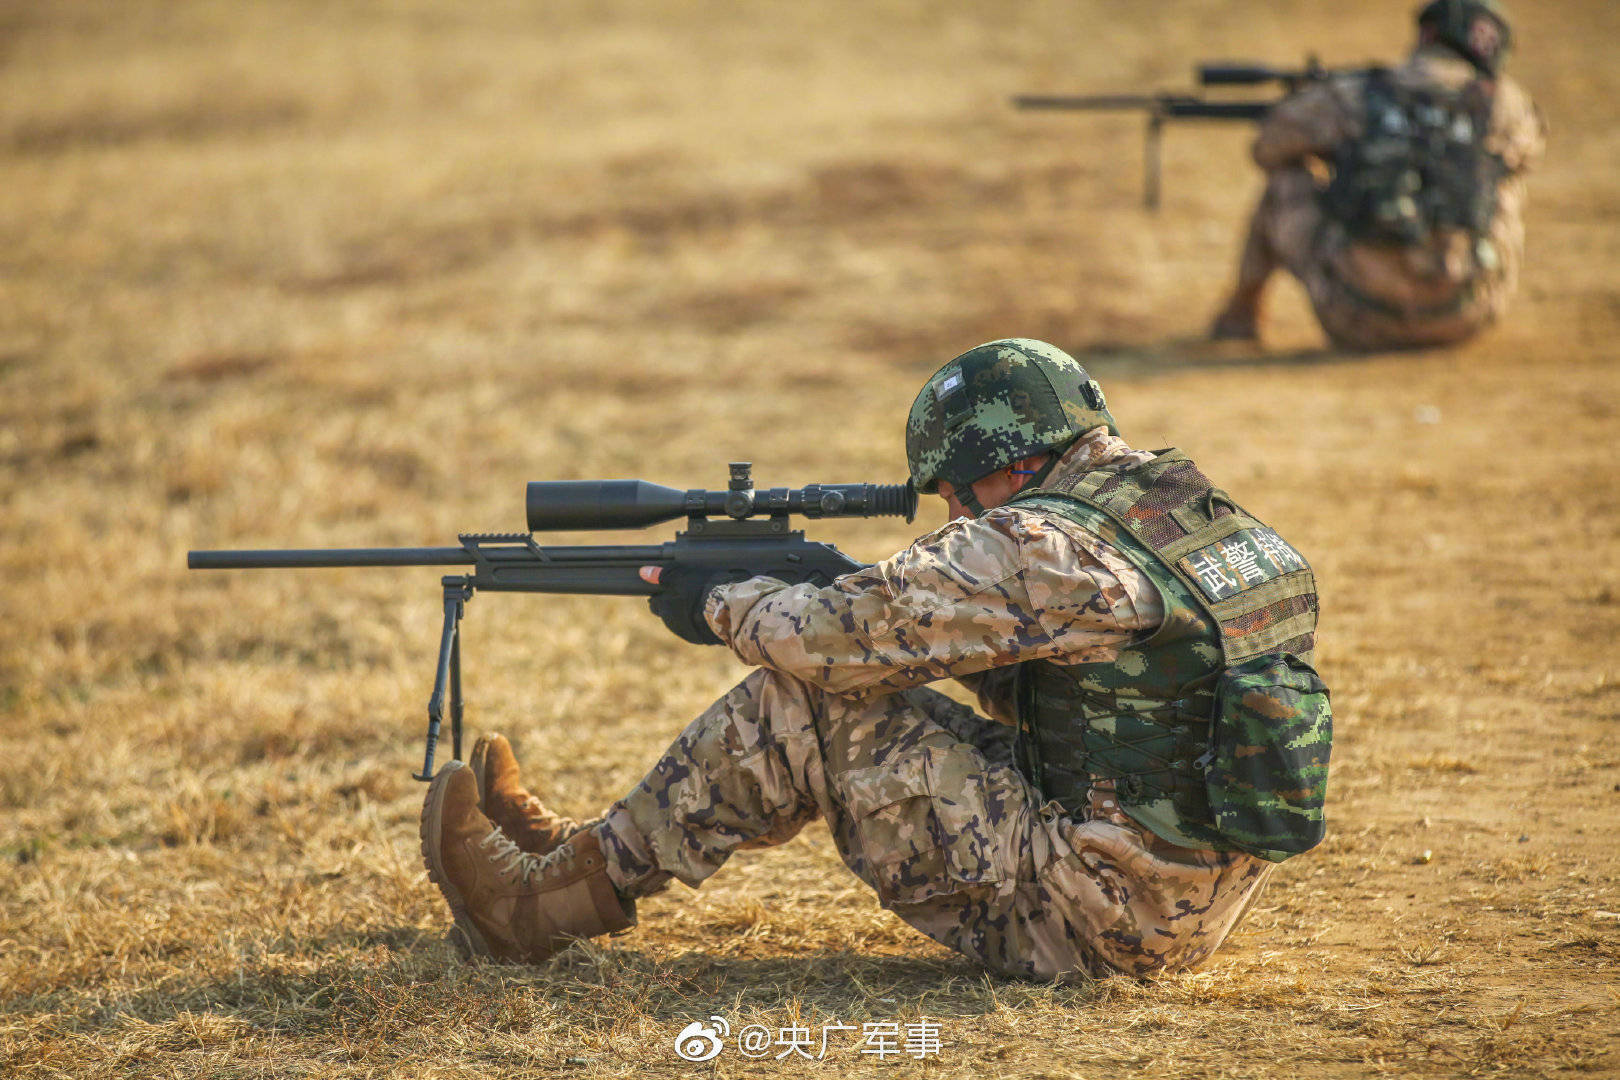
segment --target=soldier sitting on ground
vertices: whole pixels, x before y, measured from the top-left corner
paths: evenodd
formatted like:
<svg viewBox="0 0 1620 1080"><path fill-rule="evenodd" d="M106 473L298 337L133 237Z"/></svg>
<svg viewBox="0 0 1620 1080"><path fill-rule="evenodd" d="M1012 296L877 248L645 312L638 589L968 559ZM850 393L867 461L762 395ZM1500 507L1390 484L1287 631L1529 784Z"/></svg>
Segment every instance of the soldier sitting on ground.
<svg viewBox="0 0 1620 1080"><path fill-rule="evenodd" d="M1274 270L1284 267L1304 284L1323 329L1335 345L1356 350L1436 346L1466 339L1501 316L1517 283L1524 242L1522 215L1526 172L1543 150L1545 125L1525 92L1499 70L1511 42L1507 17L1495 0L1434 0L1419 11L1417 48L1401 67L1339 75L1311 84L1270 111L1260 130L1252 154L1269 179L1251 223L1234 292L1211 329L1215 339L1256 339L1263 292Z"/></svg>
<svg viewBox="0 0 1620 1080"><path fill-rule="evenodd" d="M584 827L552 814L522 786L510 745L499 736L481 738L467 764L449 762L432 781L422 815L423 855L455 921L451 937L470 956L538 963L577 938L622 930L634 922L634 903L676 879L696 888L739 849L783 843L816 818L825 819L844 863L910 926L1002 974L1027 977L1180 970L1208 958L1241 918L1274 864L1320 839L1331 727L1325 689L1309 666L1318 609L1312 572L1292 546L1238 506L1179 451L1135 451L1121 438L1098 385L1072 357L1042 342L1014 338L977 347L946 364L921 390L907 421L907 452L915 488L942 496L952 519L891 558L820 587L761 578L725 583L647 567L655 611L687 641L726 645L755 670L686 728L637 787ZM975 691L988 718L922 684L957 677Z"/></svg>

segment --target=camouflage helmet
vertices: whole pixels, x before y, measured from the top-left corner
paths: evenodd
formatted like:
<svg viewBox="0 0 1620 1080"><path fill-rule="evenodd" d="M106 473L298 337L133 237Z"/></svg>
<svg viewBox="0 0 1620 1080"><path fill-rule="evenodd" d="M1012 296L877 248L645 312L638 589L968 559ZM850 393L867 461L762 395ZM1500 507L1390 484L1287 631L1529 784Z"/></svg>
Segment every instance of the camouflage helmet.
<svg viewBox="0 0 1620 1080"><path fill-rule="evenodd" d="M912 486L920 493L935 494L942 479L958 490L1021 459L1070 444L1077 436L1102 425L1115 435L1119 432L1098 384L1072 356L1045 342L1021 338L999 340L975 347L948 362L928 380L913 403L907 422L906 446Z"/></svg>
<svg viewBox="0 0 1620 1080"><path fill-rule="evenodd" d="M1417 21L1420 28L1432 28L1436 41L1456 51L1487 76L1494 76L1512 45L1512 34L1507 10L1496 0L1431 0L1418 11Z"/></svg>

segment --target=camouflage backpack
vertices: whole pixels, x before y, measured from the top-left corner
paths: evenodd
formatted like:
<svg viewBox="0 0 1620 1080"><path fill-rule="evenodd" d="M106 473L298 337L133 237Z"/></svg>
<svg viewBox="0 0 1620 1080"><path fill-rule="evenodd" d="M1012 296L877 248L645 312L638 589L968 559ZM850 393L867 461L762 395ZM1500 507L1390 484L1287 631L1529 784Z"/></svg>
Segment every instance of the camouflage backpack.
<svg viewBox="0 0 1620 1080"><path fill-rule="evenodd" d="M1332 178L1322 197L1324 212L1357 240L1385 245L1416 246L1426 243L1438 229L1461 229L1477 240L1488 231L1496 209L1496 187L1506 168L1500 158L1485 147L1494 97L1494 82L1477 78L1456 92L1437 87L1417 88L1400 84L1389 69L1374 68L1366 75L1364 131L1335 152Z"/></svg>

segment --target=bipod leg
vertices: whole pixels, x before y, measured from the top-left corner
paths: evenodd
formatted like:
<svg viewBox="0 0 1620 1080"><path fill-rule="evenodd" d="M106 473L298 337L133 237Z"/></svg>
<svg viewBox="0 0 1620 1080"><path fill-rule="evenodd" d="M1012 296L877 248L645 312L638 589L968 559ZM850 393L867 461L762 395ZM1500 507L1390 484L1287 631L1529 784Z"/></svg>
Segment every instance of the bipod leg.
<svg viewBox="0 0 1620 1080"><path fill-rule="evenodd" d="M1156 212L1160 209L1161 187L1162 136L1165 115L1156 110L1148 117L1144 146L1144 207L1150 211Z"/></svg>
<svg viewBox="0 0 1620 1080"><path fill-rule="evenodd" d="M464 711L462 691L461 662L461 648L459 627L452 645L451 676L451 695L450 700L452 727L453 758L458 761L462 760L463 715Z"/></svg>
<svg viewBox="0 0 1620 1080"><path fill-rule="evenodd" d="M466 578L457 576L443 578L444 619L434 686L428 705L428 721L423 770L413 778L425 782L432 781L436 748L442 724L447 683L451 694L453 748L456 758L460 759L462 707L460 668L459 623L473 591Z"/></svg>

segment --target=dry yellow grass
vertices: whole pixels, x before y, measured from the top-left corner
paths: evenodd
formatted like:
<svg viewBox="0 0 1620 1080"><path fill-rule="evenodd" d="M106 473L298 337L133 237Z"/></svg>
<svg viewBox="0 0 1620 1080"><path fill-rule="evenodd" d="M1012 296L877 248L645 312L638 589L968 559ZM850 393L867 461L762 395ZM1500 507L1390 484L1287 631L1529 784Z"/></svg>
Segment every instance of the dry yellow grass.
<svg viewBox="0 0 1620 1080"><path fill-rule="evenodd" d="M768 4L133 1L116 5L0 1L0 925L0 1074L26 1076L590 1076L687 1074L670 1045L687 1021L720 1012L737 1025L938 1019L945 1047L926 1063L842 1058L819 1069L868 1076L1584 1075L1619 1071L1620 560L1619 383L1610 345L1619 329L1620 11L1596 0L1523 4L1520 73L1552 118L1552 154L1532 189L1530 265L1510 323L1467 348L1414 357L1326 354L1296 290L1278 290L1268 352L1199 345L1256 186L1238 129L1173 129L1163 215L1140 211L1135 121L1017 116L1003 102L1012 92L1175 84L1198 56L1291 61L1315 45L1330 64L1394 53L1407 35L1407 3L1341 5L865 2ZM182 553L201 546L440 544L460 531L520 528L525 479L621 476L718 487L727 459L751 458L765 484L899 477L902 414L921 379L950 353L1005 333L1053 338L1094 364L1137 443L1182 446L1311 555L1324 585L1322 664L1340 715L1329 841L1281 870L1258 912L1206 972L1059 988L992 982L883 914L818 834L737 858L707 887L646 902L641 928L536 969L466 968L438 941L444 919L414 851L418 741L439 615L434 571L187 574ZM488 595L468 610L470 723L507 731L564 810L587 813L631 784L678 727L740 672L727 658L673 642L636 602ZM859 555L880 556L909 539L899 522L817 528ZM728 1052L713 1075L815 1072L817 1065L744 1061Z"/></svg>

